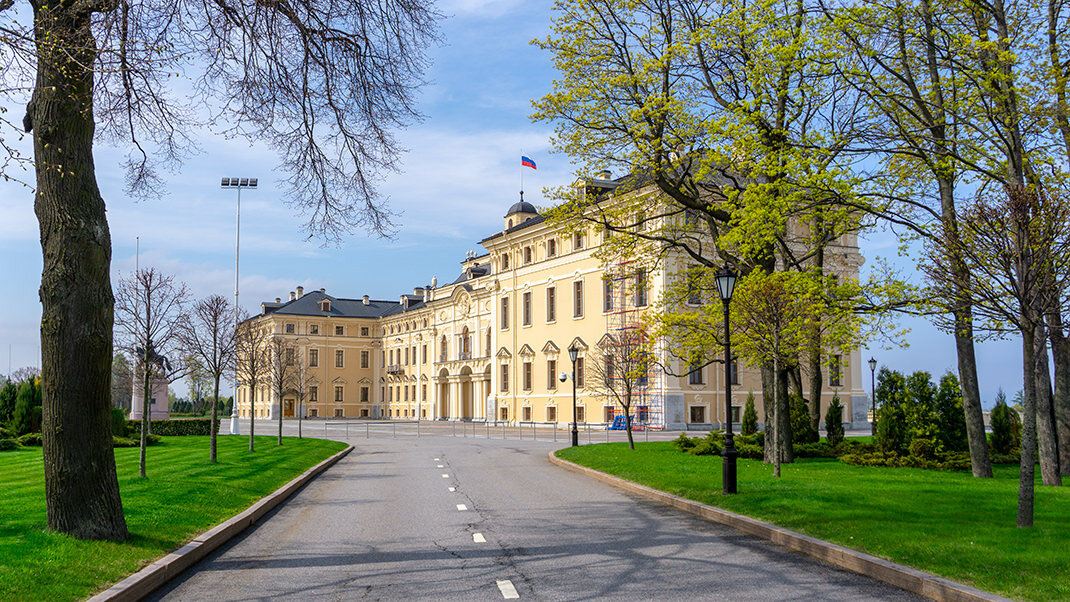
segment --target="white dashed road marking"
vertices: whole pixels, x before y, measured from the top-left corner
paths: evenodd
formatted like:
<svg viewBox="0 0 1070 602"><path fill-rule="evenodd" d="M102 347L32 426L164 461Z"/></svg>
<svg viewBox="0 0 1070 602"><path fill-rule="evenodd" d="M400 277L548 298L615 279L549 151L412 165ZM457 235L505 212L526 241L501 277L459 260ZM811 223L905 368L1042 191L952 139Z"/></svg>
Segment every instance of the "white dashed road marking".
<svg viewBox="0 0 1070 602"><path fill-rule="evenodd" d="M467 510L467 506L463 504L459 504L456 506L458 511L465 511Z"/></svg>
<svg viewBox="0 0 1070 602"><path fill-rule="evenodd" d="M520 597L516 589L510 580L497 580L497 586L505 599L519 599Z"/></svg>
<svg viewBox="0 0 1070 602"><path fill-rule="evenodd" d="M448 490L450 492L455 492L456 490L456 488L454 487L449 487Z"/></svg>
<svg viewBox="0 0 1070 602"><path fill-rule="evenodd" d="M486 539L482 533L474 533L473 536L473 541L476 543L486 543Z"/></svg>
<svg viewBox="0 0 1070 602"><path fill-rule="evenodd" d="M440 461L440 458L434 458L434 461Z"/></svg>
<svg viewBox="0 0 1070 602"><path fill-rule="evenodd" d="M437 468L442 468L445 466L441 464L439 464L438 463Z"/></svg>
<svg viewBox="0 0 1070 602"><path fill-rule="evenodd" d="M447 474L442 474L442 478L449 478L449 475Z"/></svg>

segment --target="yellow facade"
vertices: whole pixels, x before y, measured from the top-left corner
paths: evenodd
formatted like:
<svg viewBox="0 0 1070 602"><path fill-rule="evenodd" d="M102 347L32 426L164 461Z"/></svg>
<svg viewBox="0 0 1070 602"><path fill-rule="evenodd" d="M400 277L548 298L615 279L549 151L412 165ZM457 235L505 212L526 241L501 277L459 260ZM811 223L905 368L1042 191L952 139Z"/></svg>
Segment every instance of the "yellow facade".
<svg viewBox="0 0 1070 602"><path fill-rule="evenodd" d="M503 230L481 241L487 253L462 260L460 277L447 285L434 282L394 301L336 298L322 290L306 293L298 288L288 302L265 303L258 319L295 344L305 360L318 355L317 400L307 400L305 416L564 423L572 422L572 380L560 381L561 374L573 372L567 349L574 344L579 350L576 371L578 421L602 424L621 412L604 393L604 387L590 377L589 362L601 361L598 344L614 327L622 302L607 303L605 270L594 253L603 236L593 229L565 234L526 203L516 203L504 218ZM712 364L691 375L676 376L660 373L649 380L643 402L647 420L653 427L678 428L721 426L725 422L724 365ZM826 378L821 411L837 393L845 407L844 422L864 423L868 399L862 389L860 353L856 351L842 362L838 381ZM741 366L733 388L733 421L738 421L749 392L754 395L760 421L763 414L760 373ZM646 276L645 296L628 297L634 311L643 312L656 300L682 264L669 261ZM849 234L833 252L841 257L840 269L854 278L861 260L854 237ZM257 415L276 416L280 407L265 386L257 403ZM654 346L663 365L674 366L662 342ZM289 417L298 411L290 396L283 398L282 413ZM238 399L240 415L248 416L249 403L241 392ZM686 374L686 366L676 366L675 373Z"/></svg>

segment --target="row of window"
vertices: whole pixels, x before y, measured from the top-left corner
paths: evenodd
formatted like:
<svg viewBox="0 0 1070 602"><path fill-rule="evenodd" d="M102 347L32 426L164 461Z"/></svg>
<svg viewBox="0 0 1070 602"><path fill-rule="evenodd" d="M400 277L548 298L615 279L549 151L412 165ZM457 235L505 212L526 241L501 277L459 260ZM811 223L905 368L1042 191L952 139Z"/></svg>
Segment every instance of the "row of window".
<svg viewBox="0 0 1070 602"><path fill-rule="evenodd" d="M387 403L396 402L418 401L417 394L416 385L400 385L381 388L381 396ZM427 384L421 384L421 400L428 401L428 393Z"/></svg>
<svg viewBox="0 0 1070 602"><path fill-rule="evenodd" d="M319 367L319 349L312 348L308 350L308 367ZM370 351L366 350L360 350L360 368L365 369L370 368ZM345 350L335 350L335 368L345 368ZM287 355L288 363L292 364L291 354L289 349Z"/></svg>
<svg viewBox="0 0 1070 602"><path fill-rule="evenodd" d="M618 304L616 297L622 293L634 296L635 307L646 307L649 303L648 280L645 270L638 270L634 277L635 281L632 292L624 290L622 281L603 280L603 301L602 308L604 313L612 312ZM584 283L582 279L572 282L572 318L582 318L584 314ZM557 321L557 286L549 286L545 292L545 315L547 324ZM527 291L521 295L521 320L523 326L530 326L533 321L533 292ZM508 329L510 322L510 299L507 295L501 299L501 329ZM622 298L619 303L625 303Z"/></svg>
<svg viewBox="0 0 1070 602"><path fill-rule="evenodd" d="M320 325L316 324L309 324L307 334L312 335L320 335ZM287 334L296 334L296 323L285 323L284 328L284 332ZM334 325L334 336L345 336L345 326L341 325ZM366 326L360 326L360 337L370 337L370 327Z"/></svg>
<svg viewBox="0 0 1070 602"><path fill-rule="evenodd" d="M521 365L521 389L525 391L533 391L533 361L524 361ZM558 385L557 362L554 358L547 361L546 374L547 380L546 389L551 390L556 390ZM582 389L585 385L585 366L583 357L578 357L575 366L575 376L576 386ZM502 364L500 368L501 374L501 393L509 393L510 381L510 364Z"/></svg>
<svg viewBox="0 0 1070 602"><path fill-rule="evenodd" d="M523 265L530 265L536 260L533 247L530 245L525 247L518 252ZM558 253L557 239L551 238L545 242L546 259L557 257ZM583 233L577 233L572 236L573 251L578 251L584 249L585 238ZM510 252L502 253L501 260L501 266L502 270L509 270L511 265Z"/></svg>

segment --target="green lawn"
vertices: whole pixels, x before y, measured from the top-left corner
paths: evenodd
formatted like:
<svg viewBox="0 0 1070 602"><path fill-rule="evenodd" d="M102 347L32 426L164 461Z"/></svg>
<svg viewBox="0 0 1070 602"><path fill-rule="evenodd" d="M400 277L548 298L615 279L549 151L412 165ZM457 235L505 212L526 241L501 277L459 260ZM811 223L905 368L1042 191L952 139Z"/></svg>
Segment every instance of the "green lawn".
<svg viewBox="0 0 1070 602"><path fill-rule="evenodd" d="M317 463L346 447L343 443L313 439L284 438L284 445L277 448L274 436L257 437L256 453L248 453L248 437L219 437L219 464L208 464L208 437L168 437L148 450L148 479L138 479L138 448L121 448L115 450L124 510L132 538L124 544L82 541L46 531L42 452L40 448L0 453L0 600L79 600L129 575L198 534L240 512Z"/></svg>
<svg viewBox="0 0 1070 602"><path fill-rule="evenodd" d="M739 460L738 495L721 495L721 458L680 453L667 442L638 443L632 453L623 442L562 449L559 457L680 496L737 512L1003 595L1023 599L1070 599L1070 488L1042 487L1037 477L1035 527L1021 530L1015 527L1018 469L1013 466L995 466L996 479L974 479L970 474L905 468L870 468L853 466L829 459L805 459L782 467L782 478L772 477L772 467L755 460Z"/></svg>

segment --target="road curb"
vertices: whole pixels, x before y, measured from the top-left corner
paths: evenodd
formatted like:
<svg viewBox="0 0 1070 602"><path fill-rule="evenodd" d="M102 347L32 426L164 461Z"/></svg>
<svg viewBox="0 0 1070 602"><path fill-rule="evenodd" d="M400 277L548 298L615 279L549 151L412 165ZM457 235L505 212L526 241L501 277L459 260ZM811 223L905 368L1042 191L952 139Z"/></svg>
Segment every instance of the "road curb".
<svg viewBox="0 0 1070 602"><path fill-rule="evenodd" d="M805 554L833 565L874 579L934 600L959 602L992 601L1010 601L1008 599L909 567L815 538L768 523L661 491L561 459L552 451L547 455L551 463L619 488L649 500L673 507L712 522L731 527L746 534L769 541L787 549Z"/></svg>
<svg viewBox="0 0 1070 602"><path fill-rule="evenodd" d="M257 502L241 513L203 533L184 545L116 584L90 598L88 602L123 602L140 600L151 593L225 543L259 521L264 516L283 502L299 489L351 452L354 448L350 446L318 464Z"/></svg>

